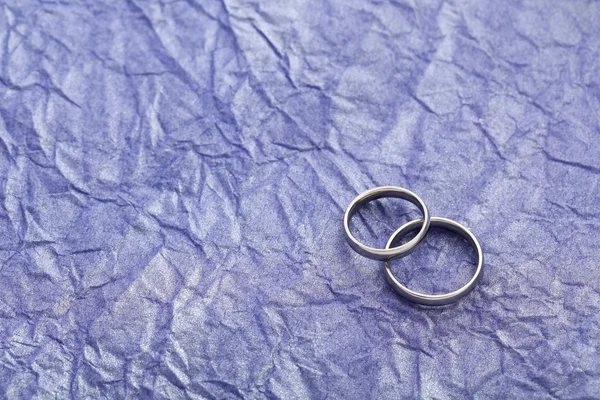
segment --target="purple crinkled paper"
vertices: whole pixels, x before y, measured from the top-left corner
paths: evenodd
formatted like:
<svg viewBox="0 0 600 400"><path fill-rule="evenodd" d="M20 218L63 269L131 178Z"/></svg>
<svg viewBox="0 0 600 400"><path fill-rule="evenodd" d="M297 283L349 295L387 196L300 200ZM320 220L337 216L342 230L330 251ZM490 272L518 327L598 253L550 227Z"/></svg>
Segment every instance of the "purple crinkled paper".
<svg viewBox="0 0 600 400"><path fill-rule="evenodd" d="M280 1L4 0L0 12L0 397L10 399L120 398L197 399L463 399L584 399L600 395L600 3L596 1L452 1L372 0ZM423 197L432 215L451 218L469 227L481 243L486 259L483 279L471 294L453 305L437 308L412 305L396 295L385 280L382 263L360 257L344 242L342 211L358 193L381 184L406 187ZM473 256L466 242L435 229L411 256L391 262L398 277L412 288L438 294L464 285L473 272ZM358 237L374 246L383 246L394 229L419 214L414 206L400 200L384 200L366 205L352 225Z"/></svg>

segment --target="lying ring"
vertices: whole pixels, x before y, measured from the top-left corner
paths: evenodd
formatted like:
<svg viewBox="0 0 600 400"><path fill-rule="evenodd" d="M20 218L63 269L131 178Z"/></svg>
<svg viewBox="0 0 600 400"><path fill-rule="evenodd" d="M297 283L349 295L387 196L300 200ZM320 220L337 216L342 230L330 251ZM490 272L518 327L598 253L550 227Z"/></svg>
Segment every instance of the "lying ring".
<svg viewBox="0 0 600 400"><path fill-rule="evenodd" d="M445 305L453 302L468 294L476 285L481 276L483 267L483 255L481 247L474 235L466 228L460 224L449 219L436 217L432 217L430 226L444 228L453 231L466 239L476 250L478 259L477 268L474 275L468 283L459 289L450 293L435 295L430 295L419 293L409 289L400 283L393 274L387 260L384 263L386 273L388 281L396 292L403 297L413 302L426 305ZM423 224L423 219L417 219L407 223L394 232L387 243L386 248L390 248L397 237L399 237L413 231Z"/></svg>
<svg viewBox="0 0 600 400"><path fill-rule="evenodd" d="M416 247L425 236L429 228L430 220L430 216L427 208L422 199L412 192L403 188L391 186L382 186L364 192L355 198L350 204L346 210L344 217L344 227L347 241L351 248L361 255L371 259L380 260L388 260L395 257L407 254ZM418 207L423 214L423 219L419 219L426 222L421 223L421 228L418 234L411 240L403 245L392 248L388 246L384 249L370 247L359 242L351 233L349 227L349 220L359 207L373 200L386 197L401 198L409 201Z"/></svg>

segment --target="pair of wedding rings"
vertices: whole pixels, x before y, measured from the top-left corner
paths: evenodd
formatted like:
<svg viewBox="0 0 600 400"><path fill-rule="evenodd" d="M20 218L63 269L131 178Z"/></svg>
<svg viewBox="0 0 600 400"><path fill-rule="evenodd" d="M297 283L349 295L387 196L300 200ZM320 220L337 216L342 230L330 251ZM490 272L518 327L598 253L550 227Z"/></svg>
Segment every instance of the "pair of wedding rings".
<svg viewBox="0 0 600 400"><path fill-rule="evenodd" d="M481 247L474 235L466 228L460 224L450 219L435 217L430 217L427 207L421 198L407 189L391 186L384 186L372 189L362 193L353 200L346 210L344 217L344 227L347 241L351 248L363 256L374 260L383 260L387 279L397 293L412 302L428 305L443 305L451 303L468 294L476 285L481 276L483 267L483 255ZM406 256L411 253L427 234L430 227L447 229L456 233L465 238L475 250L477 255L477 267L474 275L468 283L459 289L445 294L423 294L407 288L394 276L389 264L389 259ZM423 218L411 221L403 225L392 234L384 249L370 247L358 241L351 233L349 227L350 219L360 207L369 202L384 197L400 198L410 202L417 206L423 214ZM417 235L405 244L393 247L397 240L407 234L417 230Z"/></svg>

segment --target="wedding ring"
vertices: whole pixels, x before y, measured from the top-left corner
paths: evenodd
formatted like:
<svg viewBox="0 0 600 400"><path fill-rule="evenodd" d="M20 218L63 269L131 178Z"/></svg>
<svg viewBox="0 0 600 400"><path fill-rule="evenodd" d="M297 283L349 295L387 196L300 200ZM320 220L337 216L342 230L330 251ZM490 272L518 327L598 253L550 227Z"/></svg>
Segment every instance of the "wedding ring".
<svg viewBox="0 0 600 400"><path fill-rule="evenodd" d="M382 186L364 192L355 198L350 204L346 210L344 217L344 227L347 241L351 248L361 255L374 260L388 260L395 257L406 255L412 251L426 235L430 224L430 216L427 208L422 199L412 192L404 188L391 186ZM423 218L417 221L423 221L419 224L420 229L417 235L407 243L392 248L389 241L385 249L370 247L358 241L351 233L349 227L349 221L353 214L363 205L374 200L386 197L399 198L409 201L418 207L423 214ZM416 230L416 226L410 230Z"/></svg>
<svg viewBox="0 0 600 400"><path fill-rule="evenodd" d="M444 305L454 302L469 293L476 285L481 276L483 268L483 255L481 247L474 235L466 228L460 224L449 219L436 217L430 218L430 227L447 229L456 233L465 238L476 251L477 255L477 267L475 273L469 282L459 289L449 293L443 294L432 295L420 293L409 289L397 280L392 272L388 260L384 262L386 276L388 281L397 293L408 300L417 303L427 305ZM423 219L416 219L405 224L392 234L385 248L390 249L396 240L406 234L416 230L424 226Z"/></svg>

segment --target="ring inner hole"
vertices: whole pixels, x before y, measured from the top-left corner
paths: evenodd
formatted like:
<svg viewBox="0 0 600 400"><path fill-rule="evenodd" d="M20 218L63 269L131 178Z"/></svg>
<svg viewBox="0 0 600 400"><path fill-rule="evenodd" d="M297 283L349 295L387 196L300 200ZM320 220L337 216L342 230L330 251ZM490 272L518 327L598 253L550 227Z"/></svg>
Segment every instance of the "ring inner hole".
<svg viewBox="0 0 600 400"><path fill-rule="evenodd" d="M389 238L394 231L405 223L417 218L422 218L422 213L417 206L406 200L398 198L381 198L362 205L350 219L349 224L350 229L355 238L362 243L368 246L378 248L384 248Z"/></svg>
<svg viewBox="0 0 600 400"><path fill-rule="evenodd" d="M466 239L454 232L443 228L430 228L426 237L411 254L405 257L391 260L390 267L395 276L403 285L412 290L426 294L442 294L451 292L460 288L469 282L476 270L477 262L477 255L475 250ZM408 241L419 231L415 230L396 240L393 245L397 246Z"/></svg>

